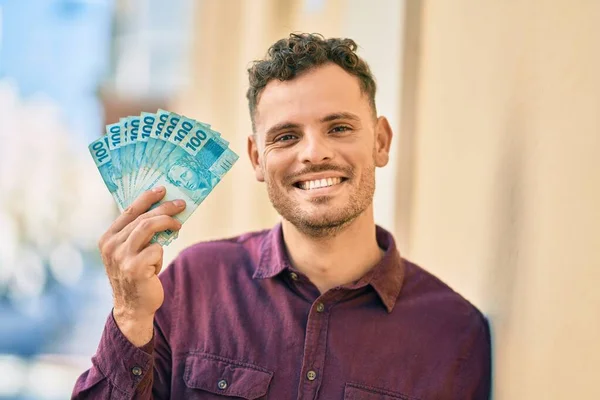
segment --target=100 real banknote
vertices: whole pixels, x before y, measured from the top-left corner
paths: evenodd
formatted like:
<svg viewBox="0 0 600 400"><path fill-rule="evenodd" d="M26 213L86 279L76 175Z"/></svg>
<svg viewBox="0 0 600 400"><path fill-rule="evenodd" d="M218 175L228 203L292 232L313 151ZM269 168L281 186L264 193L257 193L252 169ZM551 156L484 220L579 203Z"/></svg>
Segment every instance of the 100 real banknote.
<svg viewBox="0 0 600 400"><path fill-rule="evenodd" d="M120 119L118 123L106 125L106 135L89 144L89 150L105 184L115 201L120 211L124 210L143 192L157 186L163 186L167 189L165 197L153 207L170 200L181 199L186 200L186 209L174 217L184 223L237 161L239 157L228 147L229 143L221 137L220 133L210 129L210 125L173 113L160 109L155 113L142 112L140 116L131 116ZM165 231L154 235L153 242L168 246L177 236L177 232Z"/></svg>

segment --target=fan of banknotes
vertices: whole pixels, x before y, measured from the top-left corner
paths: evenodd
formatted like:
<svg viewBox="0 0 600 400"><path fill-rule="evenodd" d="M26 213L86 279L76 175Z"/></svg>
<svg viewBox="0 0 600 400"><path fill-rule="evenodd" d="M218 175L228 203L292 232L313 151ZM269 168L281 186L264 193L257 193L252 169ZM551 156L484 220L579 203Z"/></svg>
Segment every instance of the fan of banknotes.
<svg viewBox="0 0 600 400"><path fill-rule="evenodd" d="M128 116L115 123L106 126L106 134L90 144L89 149L104 182L121 211L128 207L142 192L157 186L165 186L166 194L161 202L177 199L186 200L186 209L175 217L183 224L198 206L209 194L238 159L238 155L228 148L229 142L222 138L219 132L210 129L210 125L173 113L160 109L155 113L142 112L140 116ZM152 241L166 246L177 237L177 232L166 231L155 234Z"/></svg>

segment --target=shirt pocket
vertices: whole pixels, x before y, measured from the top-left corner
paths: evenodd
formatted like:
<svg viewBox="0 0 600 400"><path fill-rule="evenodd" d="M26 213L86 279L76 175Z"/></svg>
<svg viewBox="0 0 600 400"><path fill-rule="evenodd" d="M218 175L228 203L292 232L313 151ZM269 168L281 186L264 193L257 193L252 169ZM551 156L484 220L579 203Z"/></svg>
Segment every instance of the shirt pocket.
<svg viewBox="0 0 600 400"><path fill-rule="evenodd" d="M373 387L361 384L351 383L345 383L344 400L418 400L417 398L411 397L400 393L392 392L388 390Z"/></svg>
<svg viewBox="0 0 600 400"><path fill-rule="evenodd" d="M250 400L265 399L274 373L263 368L250 364L206 353L191 353L186 357L184 376L184 381L187 387L191 390L186 394L186 398L208 399L231 398L238 398Z"/></svg>

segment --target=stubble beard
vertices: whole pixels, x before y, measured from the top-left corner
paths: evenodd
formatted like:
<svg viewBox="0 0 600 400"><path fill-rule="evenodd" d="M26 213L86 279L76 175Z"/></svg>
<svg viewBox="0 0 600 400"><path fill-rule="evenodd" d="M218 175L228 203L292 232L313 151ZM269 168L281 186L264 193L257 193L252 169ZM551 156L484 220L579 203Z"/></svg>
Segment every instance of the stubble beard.
<svg viewBox="0 0 600 400"><path fill-rule="evenodd" d="M298 201L292 200L291 195L270 179L266 180L268 195L276 211L305 235L317 238L322 237L334 237L346 228L372 204L375 188L375 166L372 165L365 169L358 183L354 182L341 183L347 185L352 184L351 191L347 204L338 210L331 209L324 215L315 216L305 209ZM328 196L323 196L312 200L312 204L325 205L334 200ZM352 181L358 177L355 176Z"/></svg>

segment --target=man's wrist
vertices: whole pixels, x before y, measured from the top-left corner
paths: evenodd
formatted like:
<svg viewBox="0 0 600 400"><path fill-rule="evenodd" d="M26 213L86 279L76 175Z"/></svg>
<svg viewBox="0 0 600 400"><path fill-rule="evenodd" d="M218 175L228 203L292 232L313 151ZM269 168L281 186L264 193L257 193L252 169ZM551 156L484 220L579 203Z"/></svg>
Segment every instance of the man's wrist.
<svg viewBox="0 0 600 400"><path fill-rule="evenodd" d="M128 312L115 308L113 310L113 317L117 326L121 332L127 339L130 342L137 347L142 347L148 344L153 338L153 329L154 315L143 315L145 316L134 315Z"/></svg>

